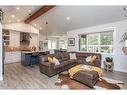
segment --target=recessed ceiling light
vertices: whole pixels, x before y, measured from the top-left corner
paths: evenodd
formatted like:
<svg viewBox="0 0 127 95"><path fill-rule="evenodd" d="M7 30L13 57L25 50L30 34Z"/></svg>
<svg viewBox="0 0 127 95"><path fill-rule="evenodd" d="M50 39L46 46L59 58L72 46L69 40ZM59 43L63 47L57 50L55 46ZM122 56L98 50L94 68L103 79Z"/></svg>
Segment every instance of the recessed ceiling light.
<svg viewBox="0 0 127 95"><path fill-rule="evenodd" d="M20 7L16 7L17 10L20 10Z"/></svg>
<svg viewBox="0 0 127 95"><path fill-rule="evenodd" d="M37 26L37 24L34 24L34 26Z"/></svg>
<svg viewBox="0 0 127 95"><path fill-rule="evenodd" d="M127 7L124 6L123 9L125 11L127 11Z"/></svg>
<svg viewBox="0 0 127 95"><path fill-rule="evenodd" d="M70 20L70 17L66 17L66 20Z"/></svg>
<svg viewBox="0 0 127 95"><path fill-rule="evenodd" d="M12 18L16 17L14 16L16 15L11 15Z"/></svg>
<svg viewBox="0 0 127 95"><path fill-rule="evenodd" d="M31 12L31 10L27 10L30 12Z"/></svg>
<svg viewBox="0 0 127 95"><path fill-rule="evenodd" d="M40 30L42 30L42 27L40 27Z"/></svg>
<svg viewBox="0 0 127 95"><path fill-rule="evenodd" d="M22 20L18 19L17 22L20 22Z"/></svg>
<svg viewBox="0 0 127 95"><path fill-rule="evenodd" d="M8 22L11 22L11 20L8 20Z"/></svg>

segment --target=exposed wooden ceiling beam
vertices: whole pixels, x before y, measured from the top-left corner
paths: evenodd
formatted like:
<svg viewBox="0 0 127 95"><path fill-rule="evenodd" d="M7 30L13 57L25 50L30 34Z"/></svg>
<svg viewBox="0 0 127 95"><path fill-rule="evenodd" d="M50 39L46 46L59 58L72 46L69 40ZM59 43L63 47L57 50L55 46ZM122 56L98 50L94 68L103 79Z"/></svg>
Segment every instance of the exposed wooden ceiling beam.
<svg viewBox="0 0 127 95"><path fill-rule="evenodd" d="M40 16L47 12L51 9L55 7L55 5L53 5L49 6L51 5L47 6L49 5L45 6L42 7L29 17L23 22L27 24L28 24Z"/></svg>

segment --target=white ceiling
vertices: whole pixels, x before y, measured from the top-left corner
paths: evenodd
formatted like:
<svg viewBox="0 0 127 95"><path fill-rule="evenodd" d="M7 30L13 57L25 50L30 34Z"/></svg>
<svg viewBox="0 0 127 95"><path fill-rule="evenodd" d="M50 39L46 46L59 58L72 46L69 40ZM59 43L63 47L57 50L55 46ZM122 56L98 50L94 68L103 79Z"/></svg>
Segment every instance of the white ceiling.
<svg viewBox="0 0 127 95"><path fill-rule="evenodd" d="M0 9L2 9L4 13L4 23L3 21L4 24L9 23L23 22L28 16L29 18L29 14L31 14L35 12L37 10L39 10L37 9L41 7L39 6L0 6ZM21 8L19 10L15 9L17 8ZM15 17L10 17L13 15L15 15Z"/></svg>
<svg viewBox="0 0 127 95"><path fill-rule="evenodd" d="M62 35L66 33L66 31L69 31L75 29L92 26L102 24L118 21L122 20L127 19L125 16L127 13L127 11L125 11L123 10L123 6L57 6L49 11L45 14L41 16L32 22L31 23L33 26L39 29L42 27L41 33L45 33L47 32L50 36L50 34L55 35ZM23 22L25 18L27 18L29 13L28 10L32 8L30 7L32 6L23 6L19 9L22 9L18 11L14 8L17 6L3 6L5 7L0 7L1 8L5 11L5 19L4 23L8 23L9 18L10 20L10 15L13 14L15 14L17 18L16 19L20 18ZM32 13L33 12L39 8L41 7L37 6L34 6L32 9L33 9ZM66 17L70 17L70 20L66 20ZM47 20L48 24L46 26L46 22ZM37 24L36 26L34 25Z"/></svg>

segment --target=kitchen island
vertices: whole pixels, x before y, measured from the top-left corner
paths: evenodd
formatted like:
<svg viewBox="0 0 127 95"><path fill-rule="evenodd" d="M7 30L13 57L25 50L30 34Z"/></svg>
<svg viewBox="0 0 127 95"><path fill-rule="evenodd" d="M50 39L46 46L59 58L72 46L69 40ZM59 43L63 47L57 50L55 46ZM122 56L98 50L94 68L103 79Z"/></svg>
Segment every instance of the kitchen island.
<svg viewBox="0 0 127 95"><path fill-rule="evenodd" d="M33 62L34 64L38 64L39 62L39 56L44 55L46 55L50 53L47 51L38 51L34 52L28 51L22 51L21 54L21 63L23 66L27 66L31 65L32 56L34 53L38 53L38 54L35 60L37 62Z"/></svg>

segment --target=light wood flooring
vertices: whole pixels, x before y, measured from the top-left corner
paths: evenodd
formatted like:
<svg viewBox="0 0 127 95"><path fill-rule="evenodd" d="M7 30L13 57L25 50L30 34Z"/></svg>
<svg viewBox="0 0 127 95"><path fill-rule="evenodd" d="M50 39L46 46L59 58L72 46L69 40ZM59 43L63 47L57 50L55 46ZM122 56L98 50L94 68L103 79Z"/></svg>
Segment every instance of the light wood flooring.
<svg viewBox="0 0 127 95"><path fill-rule="evenodd" d="M39 67L40 66L35 65L33 68L29 67L25 67L20 64L22 63L13 63L11 64L7 64L3 67L5 67L4 72L4 80L2 81L0 81L0 89L61 89L57 86L55 86L55 82L57 81L58 77L58 75L54 76L50 78L45 75L41 73L40 74ZM125 83L124 88L125 89L127 89L127 73L115 72L104 72L104 76L107 77L118 80L123 81Z"/></svg>

